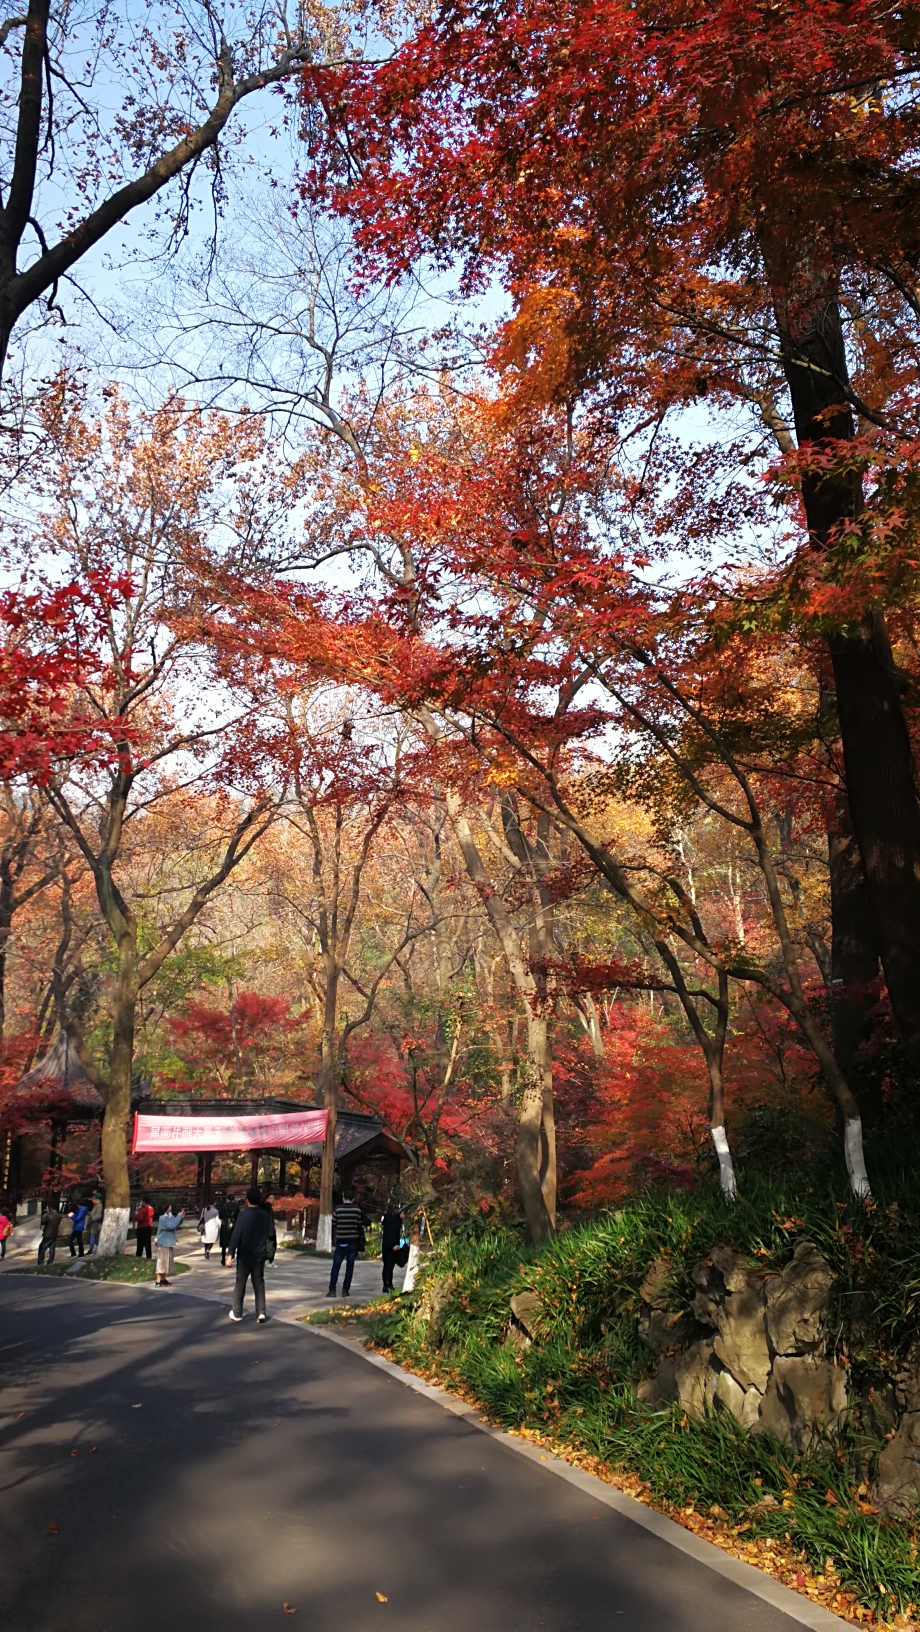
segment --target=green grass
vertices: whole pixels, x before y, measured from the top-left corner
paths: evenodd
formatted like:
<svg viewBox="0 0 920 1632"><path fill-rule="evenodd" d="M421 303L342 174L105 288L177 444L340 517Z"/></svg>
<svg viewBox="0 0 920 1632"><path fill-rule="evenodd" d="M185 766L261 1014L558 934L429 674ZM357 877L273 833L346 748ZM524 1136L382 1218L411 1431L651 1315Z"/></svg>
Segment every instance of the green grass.
<svg viewBox="0 0 920 1632"><path fill-rule="evenodd" d="M817 1572L833 1557L843 1588L883 1615L920 1600L917 1524L884 1520L859 1510L858 1485L871 1472L882 1441L871 1442L853 1426L799 1458L770 1435L747 1437L727 1412L692 1422L675 1406L654 1409L637 1402L634 1388L653 1360L638 1335L639 1286L653 1258L669 1258L672 1307L686 1306L692 1294L689 1269L715 1243L728 1243L765 1268L780 1268L803 1236L813 1240L839 1274L838 1295L831 1311L834 1340L849 1358L856 1389L877 1379L920 1333L920 1199L910 1205L889 1198L869 1211L842 1203L829 1187L818 1193L748 1181L736 1206L729 1207L716 1192L650 1193L593 1223L562 1232L536 1252L510 1229L448 1236L423 1271L419 1294L369 1316L370 1340L476 1398L502 1428L530 1427L642 1479L664 1503L693 1504L700 1513L717 1504L750 1537L775 1537L803 1554ZM506 1347L510 1297L525 1288L539 1295L546 1309L537 1343L523 1350ZM428 1314L438 1281L439 1315L433 1326Z"/></svg>
<svg viewBox="0 0 920 1632"><path fill-rule="evenodd" d="M124 1257L84 1259L80 1267L74 1270L71 1278L83 1280L102 1280L126 1283L139 1283L152 1282L155 1278L155 1263L144 1259L139 1260ZM65 1263L59 1263L28 1266L9 1270L10 1274L61 1277L70 1274L72 1259ZM177 1262L173 1267L172 1276L187 1272L187 1266Z"/></svg>

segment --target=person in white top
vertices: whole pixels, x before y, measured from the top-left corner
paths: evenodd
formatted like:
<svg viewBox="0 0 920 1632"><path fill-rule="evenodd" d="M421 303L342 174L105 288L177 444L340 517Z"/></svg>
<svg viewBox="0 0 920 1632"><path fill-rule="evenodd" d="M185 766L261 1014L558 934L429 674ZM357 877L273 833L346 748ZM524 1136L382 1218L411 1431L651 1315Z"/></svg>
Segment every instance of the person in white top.
<svg viewBox="0 0 920 1632"><path fill-rule="evenodd" d="M202 1210L199 1221L199 1225L204 1246L204 1256L206 1260L210 1258L212 1248L218 1242L220 1233L220 1217L218 1207L212 1203L208 1203Z"/></svg>

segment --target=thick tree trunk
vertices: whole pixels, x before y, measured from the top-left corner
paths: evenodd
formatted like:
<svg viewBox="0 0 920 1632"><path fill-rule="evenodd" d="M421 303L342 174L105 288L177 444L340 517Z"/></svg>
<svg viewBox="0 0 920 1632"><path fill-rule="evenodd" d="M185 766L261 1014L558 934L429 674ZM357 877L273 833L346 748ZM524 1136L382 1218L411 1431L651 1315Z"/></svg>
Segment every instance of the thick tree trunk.
<svg viewBox="0 0 920 1632"><path fill-rule="evenodd" d="M547 1018L541 1013L536 980L523 955L517 931L510 918L504 902L491 885L467 819L455 792L447 795L446 804L470 878L477 889L501 947L510 976L523 1003L526 1022L527 1058L519 1062L518 1077L521 1090L516 1156L517 1179L529 1232L534 1243L544 1240L555 1229L555 1127L545 1121L545 1104L552 1104L552 1079ZM551 1206L544 1195L540 1169L551 1183ZM544 1128L546 1132L546 1164L542 1162Z"/></svg>
<svg viewBox="0 0 920 1632"><path fill-rule="evenodd" d="M527 1028L527 1056L520 1107L516 1155L517 1179L529 1232L533 1241L538 1244L554 1231L556 1203L556 1152L548 1021L543 1015L534 1014L528 1005L526 1018Z"/></svg>
<svg viewBox="0 0 920 1632"><path fill-rule="evenodd" d="M878 947L895 1016L907 1047L920 1059L920 813L909 738L883 613L870 607L858 624L829 637L844 758L849 806L870 897ZM848 368L834 270L816 243L805 246L795 224L786 223L782 234L762 243L773 299L785 375L788 384L799 446L854 437L854 420L847 400ZM801 491L812 548L822 553L832 545L835 533L862 510L863 494L857 473L805 476Z"/></svg>
<svg viewBox="0 0 920 1632"><path fill-rule="evenodd" d="M860 854L853 832L846 800L842 795L837 801L828 824L828 844L832 929L831 962L832 1024L835 1056L844 1074L850 1077L859 1059L859 1049L868 1036L867 1014L877 999L879 964L874 920Z"/></svg>
<svg viewBox="0 0 920 1632"><path fill-rule="evenodd" d="M125 1251L130 1205L130 1185L127 1159L131 1110L131 1084L137 993L137 953L133 933L129 930L120 937L118 966L112 1014L113 1036L110 1071L102 1131L102 1155L105 1213L97 1251L99 1256L119 1255Z"/></svg>
<svg viewBox="0 0 920 1632"><path fill-rule="evenodd" d="M881 957L892 1007L904 1041L916 1059L920 1059L920 811L913 775L911 747L894 670L887 630L881 614L869 614L854 634L833 636L831 644L850 813L859 848L874 928L873 940Z"/></svg>
<svg viewBox="0 0 920 1632"><path fill-rule="evenodd" d="M322 1081L323 1103L327 1113L327 1129L323 1147L320 1186L320 1203L317 1230L316 1251L321 1252L332 1252L332 1215L334 1200L335 1141L338 1100L338 1077L335 1040L338 975L336 971L327 971L322 1042Z"/></svg>

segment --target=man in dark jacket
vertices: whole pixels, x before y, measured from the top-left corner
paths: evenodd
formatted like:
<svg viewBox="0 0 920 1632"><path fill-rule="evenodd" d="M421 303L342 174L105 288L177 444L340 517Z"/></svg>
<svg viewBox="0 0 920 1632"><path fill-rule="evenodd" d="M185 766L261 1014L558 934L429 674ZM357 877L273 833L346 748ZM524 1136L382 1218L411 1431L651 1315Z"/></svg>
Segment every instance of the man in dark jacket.
<svg viewBox="0 0 920 1632"><path fill-rule="evenodd" d="M336 1296L339 1271L344 1260L346 1265L342 1293L345 1297L349 1296L355 1261L358 1253L364 1246L364 1216L361 1209L350 1192L346 1192L341 1203L333 1210L332 1223L334 1250L328 1292L328 1296Z"/></svg>
<svg viewBox="0 0 920 1632"><path fill-rule="evenodd" d="M401 1211L390 1202L381 1220L381 1244L383 1279L383 1292L393 1292L393 1276L396 1258L402 1236L403 1222Z"/></svg>
<svg viewBox="0 0 920 1632"><path fill-rule="evenodd" d="M243 1315L243 1303L247 1281L251 1278L258 1321L262 1323L267 1320L264 1280L266 1258L273 1258L276 1248L276 1235L273 1214L264 1206L258 1189L254 1188L249 1190L244 1204L234 1225L229 1244L229 1251L236 1261L236 1276L230 1320L239 1322Z"/></svg>
<svg viewBox="0 0 920 1632"><path fill-rule="evenodd" d="M63 1221L62 1214L52 1199L49 1199L41 1217L41 1235L38 1247L38 1264L45 1263L46 1254L49 1265L54 1262L58 1235Z"/></svg>

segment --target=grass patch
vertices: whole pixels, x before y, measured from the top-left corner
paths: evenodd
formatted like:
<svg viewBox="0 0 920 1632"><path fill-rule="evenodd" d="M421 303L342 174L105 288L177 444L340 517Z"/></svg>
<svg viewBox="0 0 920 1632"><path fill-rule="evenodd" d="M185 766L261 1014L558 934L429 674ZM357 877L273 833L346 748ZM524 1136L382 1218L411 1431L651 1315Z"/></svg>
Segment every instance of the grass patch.
<svg viewBox="0 0 920 1632"><path fill-rule="evenodd" d="M421 1373L476 1401L499 1427L538 1434L564 1450L634 1479L665 1511L717 1516L726 1543L753 1562L770 1547L800 1560L813 1578L845 1595L834 1605L840 1613L855 1614L854 1602L887 1619L920 1602L917 1522L882 1519L865 1500L881 1441L872 1442L853 1425L838 1439L819 1440L803 1458L769 1435L746 1436L728 1412L693 1421L677 1405L655 1408L638 1403L634 1389L653 1359L638 1335L639 1285L654 1258L669 1259L672 1308L686 1307L692 1298L691 1267L713 1245L726 1242L766 1269L782 1267L802 1237L813 1240L837 1272L839 1297L831 1310L835 1346L849 1360L855 1391L879 1378L920 1334L920 1209L890 1199L865 1210L840 1201L829 1188L821 1194L748 1181L733 1208L708 1189L689 1194L650 1193L592 1224L568 1230L534 1251L514 1231L457 1232L443 1241L422 1272L419 1293L366 1310L370 1341ZM536 1341L529 1349L506 1346L511 1296L527 1289L540 1297L544 1311Z"/></svg>
<svg viewBox="0 0 920 1632"><path fill-rule="evenodd" d="M75 1279L98 1281L102 1280L136 1284L154 1281L156 1272L155 1263L145 1259L139 1260L123 1257L84 1259L80 1268L71 1269L72 1260L62 1263L47 1264L18 1267L7 1272L11 1274L56 1277L70 1276ZM175 1262L172 1273L173 1277L187 1272L187 1266Z"/></svg>

